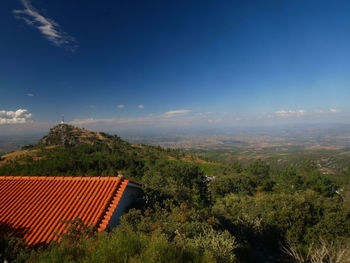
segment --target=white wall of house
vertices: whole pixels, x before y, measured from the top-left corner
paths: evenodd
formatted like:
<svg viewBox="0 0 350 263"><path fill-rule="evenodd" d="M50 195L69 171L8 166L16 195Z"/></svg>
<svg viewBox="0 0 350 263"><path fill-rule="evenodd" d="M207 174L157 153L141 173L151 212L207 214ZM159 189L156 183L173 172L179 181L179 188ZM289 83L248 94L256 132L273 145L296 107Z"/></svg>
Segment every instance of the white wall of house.
<svg viewBox="0 0 350 263"><path fill-rule="evenodd" d="M131 206L134 202L136 202L142 191L140 186L129 182L123 194L121 199L120 199L116 209L115 210L111 218L107 227L108 230L112 229L120 224L120 218Z"/></svg>

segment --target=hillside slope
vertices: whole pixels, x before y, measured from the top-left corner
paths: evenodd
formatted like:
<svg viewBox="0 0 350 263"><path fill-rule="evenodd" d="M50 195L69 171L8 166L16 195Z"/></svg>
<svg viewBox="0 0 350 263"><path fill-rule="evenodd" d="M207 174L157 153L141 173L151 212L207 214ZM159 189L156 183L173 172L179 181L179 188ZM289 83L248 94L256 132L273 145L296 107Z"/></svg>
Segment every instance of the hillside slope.
<svg viewBox="0 0 350 263"><path fill-rule="evenodd" d="M0 161L0 175L22 175L26 176L30 174L37 176L43 175L52 176L55 168L59 176L70 175L77 176L86 175L93 171L94 176L105 175L111 176L115 175L116 171L123 171L128 170L132 173L141 173L141 171L135 171L140 164L140 162L160 160L164 160L178 162L197 163L208 174L212 174L212 172L222 168L220 165L207 162L195 156L183 154L177 150L167 149L159 147L140 144L135 145L125 141L116 135L111 135L100 132L95 132L66 124L60 124L50 129L49 133L41 139L36 145L24 147L22 150L9 153L1 156Z"/></svg>

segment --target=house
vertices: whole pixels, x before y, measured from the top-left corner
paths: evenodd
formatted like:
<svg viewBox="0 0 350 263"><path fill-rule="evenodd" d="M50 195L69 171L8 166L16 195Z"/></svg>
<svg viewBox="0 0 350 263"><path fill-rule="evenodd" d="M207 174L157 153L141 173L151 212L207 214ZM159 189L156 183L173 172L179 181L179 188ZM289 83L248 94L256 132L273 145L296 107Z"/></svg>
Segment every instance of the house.
<svg viewBox="0 0 350 263"><path fill-rule="evenodd" d="M136 200L141 192L141 188L139 184L130 181L121 177L14 177L0 176L0 237L6 233L11 232L22 239L27 242L28 246L47 245L65 231L67 225L62 221L70 221L74 219L79 218L84 225L94 226L100 231L113 228L119 224L120 217Z"/></svg>

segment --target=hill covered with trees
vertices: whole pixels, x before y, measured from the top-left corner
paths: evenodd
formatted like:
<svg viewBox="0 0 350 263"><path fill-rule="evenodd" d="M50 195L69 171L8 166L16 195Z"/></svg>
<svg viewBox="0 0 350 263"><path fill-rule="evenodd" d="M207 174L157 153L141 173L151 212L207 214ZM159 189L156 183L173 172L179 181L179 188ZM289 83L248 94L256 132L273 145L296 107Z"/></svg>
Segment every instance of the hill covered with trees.
<svg viewBox="0 0 350 263"><path fill-rule="evenodd" d="M0 258L20 262L237 262L349 262L350 254L350 206L347 199L350 176L350 169L344 170L339 176L343 180L334 180L321 173L312 160L306 160L297 168L288 165L280 169L274 169L266 162L259 159L243 165L237 161L227 164L205 162L194 156L184 154L179 151L144 145L133 145L122 140L117 136L91 132L71 126L59 126L54 127L37 145L25 147L26 153L10 160L4 155L0 169L0 175L25 176L114 176L119 172L128 178L141 182L143 189L143 200L123 216L121 225L109 233L100 232L80 224L78 219L71 223L70 230L62 238L61 243L52 243L49 247L29 250L13 236L5 236L1 241Z"/></svg>

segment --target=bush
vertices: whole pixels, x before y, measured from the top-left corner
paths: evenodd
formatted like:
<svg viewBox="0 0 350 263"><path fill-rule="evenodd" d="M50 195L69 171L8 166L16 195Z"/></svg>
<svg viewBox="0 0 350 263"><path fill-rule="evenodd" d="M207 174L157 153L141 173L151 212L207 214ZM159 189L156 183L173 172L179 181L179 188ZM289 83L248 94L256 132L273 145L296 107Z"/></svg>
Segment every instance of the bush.
<svg viewBox="0 0 350 263"><path fill-rule="evenodd" d="M157 163L146 172L142 179L145 192L148 198L148 202L151 207L153 204L158 203L171 202L177 205L183 203L199 208L205 207L208 203L208 190L205 181L205 176L198 166L192 164L161 161Z"/></svg>
<svg viewBox="0 0 350 263"><path fill-rule="evenodd" d="M26 244L20 239L10 234L9 234L7 235L6 235L0 239L0 261L4 263L6 259L9 262L18 263L22 262L26 262L27 258L29 257L29 253L25 250Z"/></svg>
<svg viewBox="0 0 350 263"><path fill-rule="evenodd" d="M224 223L230 222L226 227L235 235L250 241L259 240L265 243L269 242L271 246L278 247L279 242L287 242L299 245L299 249L308 248L312 244L318 240L320 236L326 240L331 241L341 237L345 238L350 236L350 208L337 198L327 198L313 191L309 190L304 192L303 191L292 194L281 193L267 194L260 194L253 196L247 196L240 198L232 194L218 200L213 208L214 214Z"/></svg>
<svg viewBox="0 0 350 263"><path fill-rule="evenodd" d="M206 256L213 259L215 262L222 263L226 263L235 262L236 258L234 252L237 247L238 246L234 237L230 235L229 231L219 232L215 231L211 228L203 233L196 237L187 241L189 245L198 250L198 249Z"/></svg>
<svg viewBox="0 0 350 263"><path fill-rule="evenodd" d="M51 245L45 250L41 250L32 253L29 262L48 262L52 263L75 262L131 262L135 263L160 262L210 262L202 255L194 249L190 247L177 247L170 243L162 233L155 232L151 235L147 235L140 232L136 232L127 227L120 226L110 233L104 232L99 233L95 236L78 242L64 238L60 244L55 243Z"/></svg>
<svg viewBox="0 0 350 263"><path fill-rule="evenodd" d="M213 180L210 186L211 193L213 198L214 199L218 197L224 197L226 194L233 193L241 195L245 195L247 194L251 195L255 190L256 185L250 177L245 175L239 174L236 174L232 175L228 175L216 178L217 179Z"/></svg>
<svg viewBox="0 0 350 263"><path fill-rule="evenodd" d="M247 170L247 172L253 175L258 176L262 178L265 178L269 176L270 170L270 166L260 159L258 159L248 165Z"/></svg>

